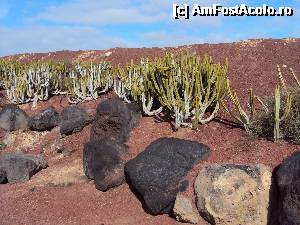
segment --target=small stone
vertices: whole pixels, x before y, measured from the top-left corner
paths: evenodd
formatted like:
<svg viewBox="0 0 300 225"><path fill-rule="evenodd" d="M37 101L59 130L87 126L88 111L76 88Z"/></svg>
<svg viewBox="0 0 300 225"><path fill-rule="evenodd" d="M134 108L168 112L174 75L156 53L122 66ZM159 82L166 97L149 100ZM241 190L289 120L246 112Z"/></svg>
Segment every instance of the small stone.
<svg viewBox="0 0 300 225"><path fill-rule="evenodd" d="M29 118L27 114L15 104L8 104L3 107L0 113L0 128L1 128L7 131L24 130L28 128L28 124Z"/></svg>
<svg viewBox="0 0 300 225"><path fill-rule="evenodd" d="M31 130L44 131L49 130L58 125L59 125L60 121L60 116L58 112L56 111L54 107L49 107L49 108L29 119L29 126Z"/></svg>
<svg viewBox="0 0 300 225"><path fill-rule="evenodd" d="M174 214L176 218L179 222L183 222L195 224L199 222L200 218L198 211L193 207L192 201L188 198L182 195L183 194L178 194L176 198L175 204L173 210Z"/></svg>
<svg viewBox="0 0 300 225"><path fill-rule="evenodd" d="M19 153L5 153L7 154L2 154L0 157L0 167L1 167L5 170L8 182L9 183L14 183L23 182L28 180L35 174L41 170L46 168L48 165L47 161L45 160L40 156L36 155Z"/></svg>
<svg viewBox="0 0 300 225"><path fill-rule="evenodd" d="M86 110L79 107L75 105L76 106L69 106L63 109L62 113L61 114L61 124L60 131L61 135L69 135L74 133L79 132L92 121L92 119L89 115Z"/></svg>
<svg viewBox="0 0 300 225"><path fill-rule="evenodd" d="M6 133L6 134L2 140L2 143L6 145L4 146L9 146L13 145L16 139L16 134L14 133L9 132L11 133Z"/></svg>

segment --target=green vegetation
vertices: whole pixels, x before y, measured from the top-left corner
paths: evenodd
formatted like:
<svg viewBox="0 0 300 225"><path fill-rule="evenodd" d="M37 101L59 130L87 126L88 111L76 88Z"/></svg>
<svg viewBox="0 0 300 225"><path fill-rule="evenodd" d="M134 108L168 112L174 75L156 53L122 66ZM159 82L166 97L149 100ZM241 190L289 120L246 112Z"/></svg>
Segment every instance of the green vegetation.
<svg viewBox="0 0 300 225"><path fill-rule="evenodd" d="M242 125L247 133L250 134L252 133L251 128L253 126L253 122L257 112L256 101L259 102L265 112L268 113L269 111L265 104L263 102L259 97L254 94L253 89L250 89L249 93L248 112L242 107L239 99L237 95L236 91L232 90L229 79L228 81L227 79L227 97L230 99L228 100L229 101L223 100L221 103L225 112L235 119L238 123ZM233 110L230 110L228 106L227 105L228 101L234 103L233 104Z"/></svg>
<svg viewBox="0 0 300 225"><path fill-rule="evenodd" d="M174 117L176 129L182 126L195 127L199 124L204 124L212 120L218 113L220 101L222 100L226 92L226 80L227 64L223 65L219 64L214 64L209 56L205 56L202 60L198 56L192 55L188 53L170 54L166 54L164 58L156 58L152 64L148 59L142 59L140 65L133 65L127 66L126 70L119 69L121 77L118 82L118 86L114 89L119 96L127 101L133 100L141 103L145 114L149 115L153 115L159 112L163 109L167 111ZM152 106L155 99L160 104L160 108L152 111Z"/></svg>
<svg viewBox="0 0 300 225"><path fill-rule="evenodd" d="M6 89L8 97L11 102L19 104L33 101L34 106L39 101L46 100L53 95L67 95L70 102L75 103L96 99L102 94L112 90L122 99L127 102L135 102L140 105L145 115L152 116L164 111L170 114L174 120L176 129L183 126L194 128L201 124L208 123L216 117L221 108L240 124L249 135L271 138L275 141L285 139L300 143L300 82L292 69L290 69L291 74L298 86L294 88L288 88L279 66L277 66L280 85L277 85L274 91L274 97L269 97L263 101L252 89L249 90L248 109L242 107L237 94L226 75L228 64L213 63L212 59L207 54L202 58L184 51L176 54L167 53L164 57L151 60L144 58L137 64L131 63L123 67L114 67L109 63L105 62L97 63L79 63L75 65L65 63L41 62L24 64L10 61L0 61L0 88Z"/></svg>
<svg viewBox="0 0 300 225"><path fill-rule="evenodd" d="M116 94L126 102L134 101L140 104L143 110L146 115L154 115L164 110L170 113L175 120L176 128L181 126L196 127L199 123L204 124L214 119L218 112L220 107L220 102L224 97L226 93L226 81L227 65L215 64L209 56L204 56L203 59L195 55L191 55L187 52L183 52L176 54L171 54L167 53L164 58L158 58L151 62L149 59L142 59L140 64L131 64L124 67L113 68L109 63L103 62L98 64L92 63L87 64L82 63L74 66L70 66L64 63L55 63L51 62L43 63L35 63L23 64L15 62L0 61L0 76L9 98L14 103L20 103L33 102L34 106L39 101L47 100L52 95L65 94L69 96L69 102L74 103L95 99L101 94L113 89ZM154 102L160 103L157 109L153 109Z"/></svg>
<svg viewBox="0 0 300 225"><path fill-rule="evenodd" d="M249 113L242 109L241 105L235 91L232 91L228 80L228 94L229 98L233 103L238 114L237 116L229 110L224 100L222 103L226 112L227 112L237 121L242 125L243 125L247 133L254 136L262 137L274 140L276 142L282 139L288 140L300 144L300 84L293 70L290 69L292 75L298 86L289 88L286 84L286 82L278 65L278 77L281 84L276 86L273 97L268 97L263 101L257 96L253 94L253 89L250 90L248 103ZM255 106L255 101L260 103L261 107Z"/></svg>
<svg viewBox="0 0 300 225"><path fill-rule="evenodd" d="M63 63L55 63L51 62L41 63L33 63L23 64L16 62L10 62L0 61L0 70L1 86L7 90L7 95L11 102L19 104L23 103L32 102L34 106L39 101L47 100L52 95L65 94L70 95L70 102L75 103L82 101L96 99L98 95L112 86L112 77L110 76L112 72L112 68L108 63L92 64L90 65L80 64L70 67ZM102 88L105 90L100 90Z"/></svg>

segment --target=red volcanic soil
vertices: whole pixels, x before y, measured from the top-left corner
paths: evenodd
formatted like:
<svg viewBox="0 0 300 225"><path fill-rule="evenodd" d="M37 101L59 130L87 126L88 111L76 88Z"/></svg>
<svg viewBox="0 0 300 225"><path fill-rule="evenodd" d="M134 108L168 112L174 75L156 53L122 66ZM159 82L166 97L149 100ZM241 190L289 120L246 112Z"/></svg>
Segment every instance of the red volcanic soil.
<svg viewBox="0 0 300 225"><path fill-rule="evenodd" d="M76 134L61 139L57 128L42 134L37 134L33 132L17 133L14 145L3 150L4 152L19 151L38 154L42 153L49 162L49 168L32 177L30 181L20 184L10 184L0 185L0 205L4 207L0 211L1 224L43 224L134 225L181 224L168 215L151 216L144 211L140 202L126 184L106 192L101 192L95 189L93 182L85 179L81 170L83 144L89 140L90 126L87 126L84 130ZM274 86L278 83L276 64L283 64L293 68L296 74L300 75L300 39L284 39L282 40L255 40L226 44L205 44L163 49L156 48L148 49L124 49L118 48L105 51L75 52L66 51L53 53L16 55L6 58L27 62L33 60L63 60L67 61L88 60L96 61L105 59L115 64L122 64L129 63L132 58L136 62L142 57L148 57L152 58L163 55L167 51L174 51L187 48L192 52L200 54L209 53L213 58L215 62L224 62L228 57L229 67L228 74L242 101L246 101L247 91L251 86L259 96L273 95ZM263 139L248 137L242 129L215 121L200 127L196 130L182 128L175 133L172 128L172 123L155 117L142 117L137 128L133 130L127 143L130 151L129 158L134 157L153 141L160 137L175 137L197 141L208 145L212 152L207 160L196 165L187 177L190 185L184 194L195 201L192 184L198 171L205 165L213 163L233 163L252 164L263 163L273 168L293 152L297 150L299 146L284 142L276 143ZM59 96L44 102L40 102L36 108L32 109L30 104L20 105L30 116L52 105L60 111L69 104L65 97ZM95 113L95 109L98 103L115 95L107 94L95 101L80 103L82 107L89 109L91 113ZM52 147L52 143L59 143L64 153L56 153ZM197 225L207 225L208 223L203 220ZM290 83L289 75L284 70L285 76ZM3 130L0 134L0 138L4 138Z"/></svg>

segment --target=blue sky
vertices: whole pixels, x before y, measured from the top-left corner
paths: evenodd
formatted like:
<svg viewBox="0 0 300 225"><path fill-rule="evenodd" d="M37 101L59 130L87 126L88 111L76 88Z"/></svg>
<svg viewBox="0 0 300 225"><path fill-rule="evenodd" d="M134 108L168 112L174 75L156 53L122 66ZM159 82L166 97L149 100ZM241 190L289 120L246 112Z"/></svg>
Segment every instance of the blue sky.
<svg viewBox="0 0 300 225"><path fill-rule="evenodd" d="M154 47L173 46L197 43L212 43L229 42L252 38L273 38L300 37L300 0L294 0L283 1L277 0L267 0L263 1L253 0L192 0L188 1L178 0L108 0L0 0L0 56L28 52L44 52L60 50L73 50L106 49L114 47ZM190 5L197 4L206 6L218 3L224 6L233 6L244 3L250 6L258 6L265 4L276 7L281 6L289 6L293 8L295 15L291 17L192 17L188 20L175 20L172 16L172 9L173 3L181 4L186 3Z"/></svg>

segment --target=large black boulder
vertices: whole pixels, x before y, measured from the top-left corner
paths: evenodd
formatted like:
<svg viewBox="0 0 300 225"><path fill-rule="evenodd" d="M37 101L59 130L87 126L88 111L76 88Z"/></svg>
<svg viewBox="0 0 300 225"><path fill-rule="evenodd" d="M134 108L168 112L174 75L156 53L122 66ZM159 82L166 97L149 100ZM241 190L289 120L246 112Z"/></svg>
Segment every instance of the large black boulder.
<svg viewBox="0 0 300 225"><path fill-rule="evenodd" d="M124 170L124 162L121 158L127 151L127 147L122 144L118 144L106 139L107 140L98 140L89 142L85 144L83 154L83 167L85 175L90 179L94 179L95 181L96 188L102 191L106 191L110 188L115 187L121 185L125 181Z"/></svg>
<svg viewBox="0 0 300 225"><path fill-rule="evenodd" d="M282 162L277 171L276 174L277 185L279 190L280 196L280 202L279 208L280 206L279 221L280 225L300 225L300 152L296 152Z"/></svg>
<svg viewBox="0 0 300 225"><path fill-rule="evenodd" d="M0 113L0 128L1 128L7 131L24 130L28 127L28 123L29 119L28 115L21 109L16 105L14 104L8 104L3 107Z"/></svg>
<svg viewBox="0 0 300 225"><path fill-rule="evenodd" d="M23 182L28 180L35 174L41 170L47 168L48 164L46 160L44 160L41 156L29 154L17 153L5 153L7 154L2 154L0 157L0 168L4 169L5 173L8 183L14 183Z"/></svg>
<svg viewBox="0 0 300 225"><path fill-rule="evenodd" d="M187 181L184 180L185 177L195 164L209 156L209 147L203 144L197 142L172 138L161 138L151 143L142 153L141 153L135 158L129 161L125 165L125 173L129 183L136 192L142 197L144 205L149 212L154 215L166 213L169 213L173 207L177 193L185 189L187 185Z"/></svg>
<svg viewBox="0 0 300 225"><path fill-rule="evenodd" d="M54 107L51 106L42 112L29 119L29 125L30 129L34 130L41 131L49 130L58 125L59 125L60 121L60 114L56 111Z"/></svg>
<svg viewBox="0 0 300 225"><path fill-rule="evenodd" d="M69 106L63 109L61 113L61 122L60 133L63 135L68 135L74 133L79 132L87 125L92 121L92 119L89 115L86 110L79 107L80 106L74 105L76 106Z"/></svg>
<svg viewBox="0 0 300 225"><path fill-rule="evenodd" d="M132 129L138 124L138 120L140 113L138 105L131 103L125 103L121 100L117 98L112 98L114 99L109 99L101 103L97 107L97 111L95 119L93 122L91 132L91 140L108 139L112 140L116 142L122 143L126 141Z"/></svg>

